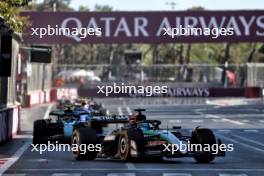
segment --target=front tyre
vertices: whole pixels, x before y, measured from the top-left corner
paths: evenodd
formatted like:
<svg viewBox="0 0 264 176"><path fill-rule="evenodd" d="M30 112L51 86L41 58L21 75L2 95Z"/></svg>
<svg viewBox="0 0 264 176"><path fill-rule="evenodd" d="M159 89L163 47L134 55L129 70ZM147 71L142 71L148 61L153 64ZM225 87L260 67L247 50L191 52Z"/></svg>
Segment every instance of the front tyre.
<svg viewBox="0 0 264 176"><path fill-rule="evenodd" d="M143 153L144 151L144 137L142 132L140 129L134 128L136 129L130 129L122 131L119 138L118 149L120 159L124 161L129 161L133 159L134 158L136 158L139 153Z"/></svg>
<svg viewBox="0 0 264 176"><path fill-rule="evenodd" d="M90 128L81 128L79 129L75 129L73 133L71 142L73 155L76 160L93 160L96 158L98 151L95 150L95 149L92 151L88 151L88 146L92 144L93 145L95 146L98 140L96 131L94 129Z"/></svg>
<svg viewBox="0 0 264 176"><path fill-rule="evenodd" d="M45 120L37 120L34 122L33 129L33 144L43 144L47 142L45 139L46 137L47 129L46 131L47 127L46 127L47 125Z"/></svg>
<svg viewBox="0 0 264 176"><path fill-rule="evenodd" d="M216 141L215 137L213 133L210 129L202 128L201 129L197 128L192 132L191 140L191 144L201 144L203 148L205 145L209 145L211 149L212 147L210 146L217 144ZM210 152L212 151L203 151L202 153L195 156L194 157L195 160L199 163L208 163L214 160L215 156Z"/></svg>

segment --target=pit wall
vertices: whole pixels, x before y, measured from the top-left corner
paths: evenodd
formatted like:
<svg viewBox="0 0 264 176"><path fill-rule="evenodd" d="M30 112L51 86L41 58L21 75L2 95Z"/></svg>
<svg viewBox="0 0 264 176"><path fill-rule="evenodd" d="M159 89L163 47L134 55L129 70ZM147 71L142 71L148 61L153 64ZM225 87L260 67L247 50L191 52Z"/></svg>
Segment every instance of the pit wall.
<svg viewBox="0 0 264 176"><path fill-rule="evenodd" d="M15 105L0 110L0 144L5 142L11 139L19 132L20 128L20 118L21 105Z"/></svg>

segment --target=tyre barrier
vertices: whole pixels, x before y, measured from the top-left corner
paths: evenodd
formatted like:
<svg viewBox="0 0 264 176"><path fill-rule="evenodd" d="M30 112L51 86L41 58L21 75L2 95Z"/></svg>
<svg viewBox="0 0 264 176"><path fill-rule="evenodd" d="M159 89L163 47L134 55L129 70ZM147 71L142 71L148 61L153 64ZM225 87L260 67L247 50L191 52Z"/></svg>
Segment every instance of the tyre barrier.
<svg viewBox="0 0 264 176"><path fill-rule="evenodd" d="M20 129L20 116L21 106L19 105L15 105L17 106L10 107L3 109L0 110L0 144L5 142L12 138L13 136L17 134Z"/></svg>

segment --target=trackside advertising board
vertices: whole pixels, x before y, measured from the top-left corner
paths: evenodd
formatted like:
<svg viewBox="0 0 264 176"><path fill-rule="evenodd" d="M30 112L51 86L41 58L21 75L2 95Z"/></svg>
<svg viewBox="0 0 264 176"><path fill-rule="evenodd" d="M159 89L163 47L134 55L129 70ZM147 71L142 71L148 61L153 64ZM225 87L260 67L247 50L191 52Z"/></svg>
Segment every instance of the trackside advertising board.
<svg viewBox="0 0 264 176"><path fill-rule="evenodd" d="M23 34L24 43L44 43L48 44L57 43L157 43L198 42L264 42L264 11L260 10L244 10L240 11L180 11L176 12L160 11L120 12L24 12L23 15L28 17L32 20L32 24Z"/></svg>

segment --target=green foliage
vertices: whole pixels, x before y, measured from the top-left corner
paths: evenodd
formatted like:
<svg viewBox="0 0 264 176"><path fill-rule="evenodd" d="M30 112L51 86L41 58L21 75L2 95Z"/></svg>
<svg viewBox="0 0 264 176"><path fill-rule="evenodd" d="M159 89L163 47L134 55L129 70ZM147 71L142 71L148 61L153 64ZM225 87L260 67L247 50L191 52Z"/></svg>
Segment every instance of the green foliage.
<svg viewBox="0 0 264 176"><path fill-rule="evenodd" d="M79 11L82 12L87 12L91 10L87 7L82 5L80 6L79 7Z"/></svg>
<svg viewBox="0 0 264 176"><path fill-rule="evenodd" d="M96 4L94 8L95 11L106 12L113 11L113 8L111 6L105 5L100 5Z"/></svg>
<svg viewBox="0 0 264 176"><path fill-rule="evenodd" d="M29 2L26 0L7 0L0 2L0 17L2 17L7 25L9 25L11 29L12 29L17 32L21 32L26 25L28 25L27 19L28 18L19 16L20 8L20 7L25 5Z"/></svg>
<svg viewBox="0 0 264 176"><path fill-rule="evenodd" d="M72 0L44 0L43 3L34 3L36 2L31 3L27 9L31 10L44 11L73 11L73 9L69 7L69 5L71 1Z"/></svg>

